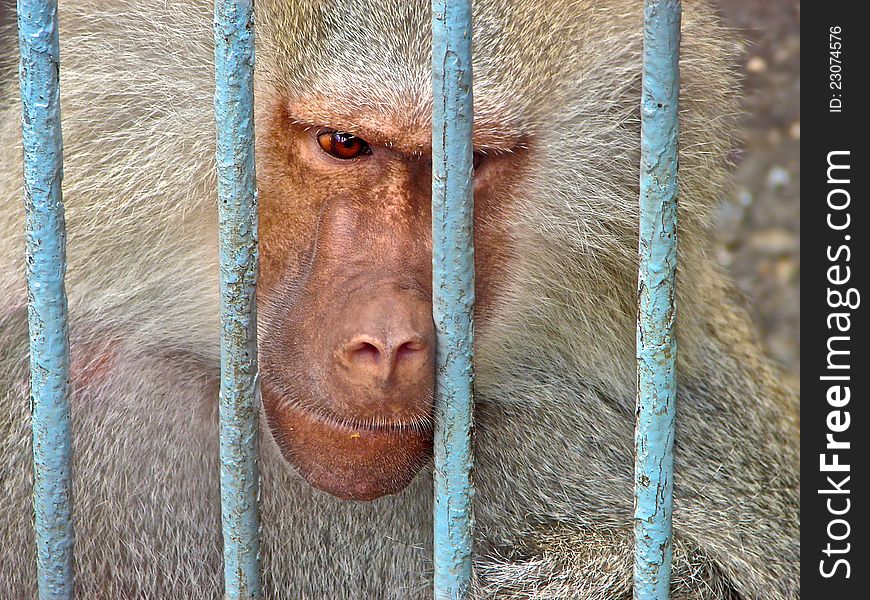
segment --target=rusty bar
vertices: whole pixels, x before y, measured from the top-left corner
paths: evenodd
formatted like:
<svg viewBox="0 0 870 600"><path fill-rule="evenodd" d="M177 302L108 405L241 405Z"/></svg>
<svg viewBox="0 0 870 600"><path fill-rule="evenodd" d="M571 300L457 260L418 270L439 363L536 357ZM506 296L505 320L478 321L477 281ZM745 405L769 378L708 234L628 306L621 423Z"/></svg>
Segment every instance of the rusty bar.
<svg viewBox="0 0 870 600"><path fill-rule="evenodd" d="M66 232L61 187L63 154L60 113L58 21L56 0L18 0L17 7L20 57L19 70L22 107L22 130L24 153L24 182L26 213L26 272L28 291L28 316L30 343L31 398L34 468L34 502L39 598L43 600L71 599L73 594L73 546L69 361L69 344L65 279Z"/></svg>
<svg viewBox="0 0 870 600"><path fill-rule="evenodd" d="M675 283L677 252L677 206L679 62L681 7L679 0L646 0L644 7L644 32L640 190L639 263L637 340L637 419L635 437L635 537L634 598L638 600L666 600L669 596L672 551L673 471L676 395Z"/></svg>
<svg viewBox="0 0 870 600"><path fill-rule="evenodd" d="M215 41L217 150L220 275L221 351L220 421L221 501L224 548L224 574L225 598L233 600L253 600L261 597L258 500L259 491L258 444L258 419L260 399L257 372L256 285L258 262L258 220L254 152L253 77L254 61L253 8L251 0L215 0Z"/></svg>
<svg viewBox="0 0 870 600"><path fill-rule="evenodd" d="M432 221L433 241L433 315L437 334L434 450L435 458L434 546L435 596L437 600L465 598L470 580L473 533L472 435L473 415L473 320L474 302L472 88L471 52L471 0L432 0L433 51L433 151Z"/></svg>

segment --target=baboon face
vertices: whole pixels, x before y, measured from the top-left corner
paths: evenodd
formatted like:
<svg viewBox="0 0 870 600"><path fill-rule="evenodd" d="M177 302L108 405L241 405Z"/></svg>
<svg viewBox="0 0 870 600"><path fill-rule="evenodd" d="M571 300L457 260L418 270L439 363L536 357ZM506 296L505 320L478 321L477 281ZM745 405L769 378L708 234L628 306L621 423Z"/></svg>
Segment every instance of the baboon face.
<svg viewBox="0 0 870 600"><path fill-rule="evenodd" d="M409 120L407 107L398 105L389 110L346 110L321 100L288 100L277 93L258 108L258 173L260 193L260 235L262 259L259 292L262 388L264 404L272 432L288 461L314 486L344 499L369 500L404 489L431 453L435 338L431 304L431 126L428 119ZM510 241L505 219L510 209L508 199L521 185L525 143L501 139L475 139L475 229L477 314L485 329L486 314L498 294L499 284L510 267Z"/></svg>

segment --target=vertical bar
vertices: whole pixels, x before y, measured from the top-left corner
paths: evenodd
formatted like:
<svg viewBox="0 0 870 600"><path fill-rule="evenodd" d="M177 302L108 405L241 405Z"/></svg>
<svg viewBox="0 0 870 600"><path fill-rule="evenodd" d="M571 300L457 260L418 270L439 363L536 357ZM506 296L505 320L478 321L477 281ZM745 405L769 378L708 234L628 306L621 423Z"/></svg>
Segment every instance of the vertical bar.
<svg viewBox="0 0 870 600"><path fill-rule="evenodd" d="M253 12L252 0L215 0L215 40L217 151L220 275L221 348L220 429L221 487L225 598L235 600L253 600L261 597L258 500L259 492L258 444L259 391L257 370L256 285L258 265L258 220L254 157L253 73L254 61Z"/></svg>
<svg viewBox="0 0 870 600"><path fill-rule="evenodd" d="M60 113L58 21L56 0L17 0L20 57L19 70L22 105L22 129L24 152L24 180L26 215L26 272L28 291L28 318L30 345L31 393L34 469L34 504L39 596L41 600L71 599L73 592L73 530L71 500L71 442L69 388L69 346L65 284L65 223L61 189L63 154Z"/></svg>
<svg viewBox="0 0 870 600"><path fill-rule="evenodd" d="M472 485L473 363L474 256L473 241L473 120L471 50L471 0L432 0L433 53L433 149L432 222L433 254L433 314L437 335L434 449L435 462L434 483L434 590L436 600L465 598L471 576L471 559L473 536Z"/></svg>
<svg viewBox="0 0 870 600"><path fill-rule="evenodd" d="M677 251L677 205L679 57L681 7L679 0L645 0L641 146L639 263L637 342L637 419L635 437L635 522L636 552L634 574L634 598L638 600L668 600L672 554L673 452L676 395L675 282Z"/></svg>

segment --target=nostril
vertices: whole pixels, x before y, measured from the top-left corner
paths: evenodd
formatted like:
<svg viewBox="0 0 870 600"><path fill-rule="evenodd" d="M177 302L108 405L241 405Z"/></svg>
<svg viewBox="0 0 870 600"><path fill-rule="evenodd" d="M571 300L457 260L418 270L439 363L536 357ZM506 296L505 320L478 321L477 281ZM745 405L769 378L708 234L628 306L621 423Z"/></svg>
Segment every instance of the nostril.
<svg viewBox="0 0 870 600"><path fill-rule="evenodd" d="M360 341L349 344L345 349L345 356L352 362L378 364L382 357L382 351L375 345L366 341Z"/></svg>
<svg viewBox="0 0 870 600"><path fill-rule="evenodd" d="M395 352L396 360L397 363L409 360L416 359L421 356L425 349L425 344L421 341L414 340L403 343L398 346Z"/></svg>

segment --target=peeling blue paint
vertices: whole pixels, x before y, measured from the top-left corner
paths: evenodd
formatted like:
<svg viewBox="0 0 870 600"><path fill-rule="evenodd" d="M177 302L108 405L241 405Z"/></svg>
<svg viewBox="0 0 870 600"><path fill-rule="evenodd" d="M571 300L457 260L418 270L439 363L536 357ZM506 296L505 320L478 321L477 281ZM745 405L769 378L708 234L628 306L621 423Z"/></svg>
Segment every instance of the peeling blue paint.
<svg viewBox="0 0 870 600"><path fill-rule="evenodd" d="M60 112L58 23L56 0L17 0L20 60L19 67L24 155L24 179L26 214L26 272L28 288L28 318L30 342L31 398L34 468L34 502L39 598L43 600L71 599L73 592L73 545L69 361L67 302L64 283L66 234L61 188L63 155Z"/></svg>
<svg viewBox="0 0 870 600"><path fill-rule="evenodd" d="M676 393L675 284L677 253L677 205L679 58L681 3L677 0L645 0L640 187L639 271L637 341L637 420L635 436L635 523L636 551L634 573L634 598L638 600L668 600L672 554L673 468Z"/></svg>
<svg viewBox="0 0 870 600"><path fill-rule="evenodd" d="M473 529L472 437L473 415L473 318L474 304L472 86L471 51L471 0L432 0L433 52L433 172L432 207L433 257L433 316L437 334L434 452L435 456L434 549L434 597L439 600L466 598L471 576Z"/></svg>
<svg viewBox="0 0 870 600"><path fill-rule="evenodd" d="M258 265L258 221L254 150L253 75L254 61L253 10L252 0L215 0L215 40L217 151L220 273L221 357L220 420L221 502L224 550L225 598L233 600L253 600L261 597L260 556L258 437L258 420L260 400L257 371L256 284Z"/></svg>

